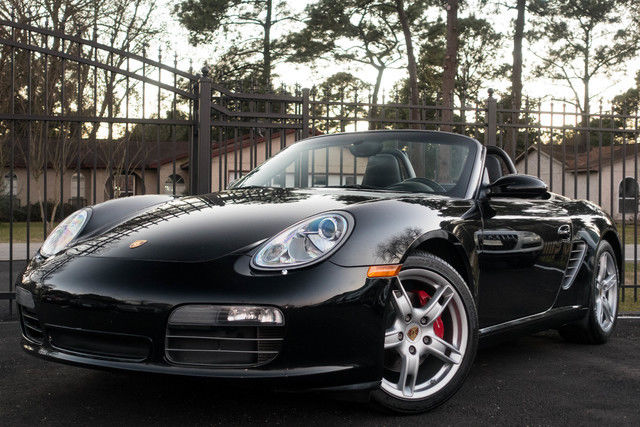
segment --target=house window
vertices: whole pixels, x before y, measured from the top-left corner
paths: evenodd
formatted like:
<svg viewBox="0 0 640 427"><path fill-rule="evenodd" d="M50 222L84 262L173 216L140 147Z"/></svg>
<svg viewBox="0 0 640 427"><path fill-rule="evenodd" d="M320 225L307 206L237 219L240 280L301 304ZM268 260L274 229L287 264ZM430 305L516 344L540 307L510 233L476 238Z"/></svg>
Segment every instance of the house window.
<svg viewBox="0 0 640 427"><path fill-rule="evenodd" d="M639 189L638 182L634 178L626 177L619 183L619 213L638 213L638 203Z"/></svg>
<svg viewBox="0 0 640 427"><path fill-rule="evenodd" d="M86 179L84 175L80 173L74 173L71 178L71 187L70 194L72 199L80 199L86 197Z"/></svg>
<svg viewBox="0 0 640 427"><path fill-rule="evenodd" d="M181 175L177 174L171 174L166 178L164 185L165 194L185 195L186 191L186 184L184 179ZM175 187L175 194L174 191L174 185Z"/></svg>
<svg viewBox="0 0 640 427"><path fill-rule="evenodd" d="M325 174L315 174L313 177L312 187L325 187L328 185L327 182L327 175Z"/></svg>
<svg viewBox="0 0 640 427"><path fill-rule="evenodd" d="M11 195L16 196L18 192L18 180L16 174L11 175L11 173L7 173L3 178L2 186L0 190L2 195L6 196Z"/></svg>
<svg viewBox="0 0 640 427"><path fill-rule="evenodd" d="M128 175L124 175L115 175L113 178L113 197L118 198L131 196L135 194L135 175L132 174Z"/></svg>
<svg viewBox="0 0 640 427"><path fill-rule="evenodd" d="M86 194L86 179L84 175L80 173L74 173L71 178L70 183L70 193L71 197L70 197L69 201L74 207L78 208L83 207L87 205Z"/></svg>

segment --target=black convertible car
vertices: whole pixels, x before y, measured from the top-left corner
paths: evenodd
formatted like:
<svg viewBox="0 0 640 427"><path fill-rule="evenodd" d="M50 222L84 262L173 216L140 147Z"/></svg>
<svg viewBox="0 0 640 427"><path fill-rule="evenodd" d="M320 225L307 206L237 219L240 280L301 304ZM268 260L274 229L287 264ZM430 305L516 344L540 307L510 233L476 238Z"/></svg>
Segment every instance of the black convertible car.
<svg viewBox="0 0 640 427"><path fill-rule="evenodd" d="M156 195L116 199L75 212L54 230L16 284L25 351L55 361L91 367L211 377L242 383L265 382L276 388L366 391L374 403L394 411L407 413L428 410L448 399L461 385L472 366L478 343L511 334L557 328L566 339L590 343L604 343L616 324L621 247L612 219L591 202L573 200L548 192L545 184L535 177L517 174L512 162L503 151L458 134L422 131L376 131L315 137L294 144L219 193L178 198Z"/></svg>

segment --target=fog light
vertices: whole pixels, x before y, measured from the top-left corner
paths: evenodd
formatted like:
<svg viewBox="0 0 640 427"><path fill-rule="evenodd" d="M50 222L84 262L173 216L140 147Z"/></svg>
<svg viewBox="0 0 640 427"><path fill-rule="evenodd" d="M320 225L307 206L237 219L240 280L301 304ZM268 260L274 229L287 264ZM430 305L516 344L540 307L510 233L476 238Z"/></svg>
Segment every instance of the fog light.
<svg viewBox="0 0 640 427"><path fill-rule="evenodd" d="M32 293L21 287L16 287L16 298L17 304L25 307L30 309L34 309L35 305Z"/></svg>
<svg viewBox="0 0 640 427"><path fill-rule="evenodd" d="M229 306L207 305L187 305L178 308L172 312L169 318L169 324L174 325L192 325L213 326L228 325L249 326L284 325L284 318L282 313L278 308L263 306Z"/></svg>

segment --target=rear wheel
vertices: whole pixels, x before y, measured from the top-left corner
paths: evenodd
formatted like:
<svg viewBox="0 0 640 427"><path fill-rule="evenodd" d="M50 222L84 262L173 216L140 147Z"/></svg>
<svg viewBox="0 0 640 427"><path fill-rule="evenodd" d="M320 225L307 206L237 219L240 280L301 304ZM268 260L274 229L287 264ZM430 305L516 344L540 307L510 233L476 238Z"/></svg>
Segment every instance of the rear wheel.
<svg viewBox="0 0 640 427"><path fill-rule="evenodd" d="M467 286L456 270L443 260L430 254L420 253L409 257L404 264L395 288L391 293L386 319L384 371L380 389L373 393L373 401L391 411L406 413L414 413L429 410L441 404L454 394L467 376L476 353L478 334L478 324L475 303Z"/></svg>
<svg viewBox="0 0 640 427"><path fill-rule="evenodd" d="M617 318L618 304L618 290L620 277L614 251L610 244L602 240L596 252L596 261L590 289L591 290L590 307L587 317L581 322L563 326L559 331L562 336L569 341L591 344L601 344L606 342L614 330Z"/></svg>

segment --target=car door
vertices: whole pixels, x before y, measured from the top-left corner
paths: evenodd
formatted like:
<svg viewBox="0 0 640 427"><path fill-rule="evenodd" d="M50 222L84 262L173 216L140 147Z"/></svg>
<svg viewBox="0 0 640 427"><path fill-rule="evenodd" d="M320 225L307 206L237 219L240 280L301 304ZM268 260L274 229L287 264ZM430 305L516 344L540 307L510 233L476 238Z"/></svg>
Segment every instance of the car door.
<svg viewBox="0 0 640 427"><path fill-rule="evenodd" d="M551 194L546 199L497 197L484 198L480 201L483 225L482 230L475 234L479 250L479 317L481 328L506 322L543 312L553 305L560 288L571 249L571 221L565 208L563 199Z"/></svg>

